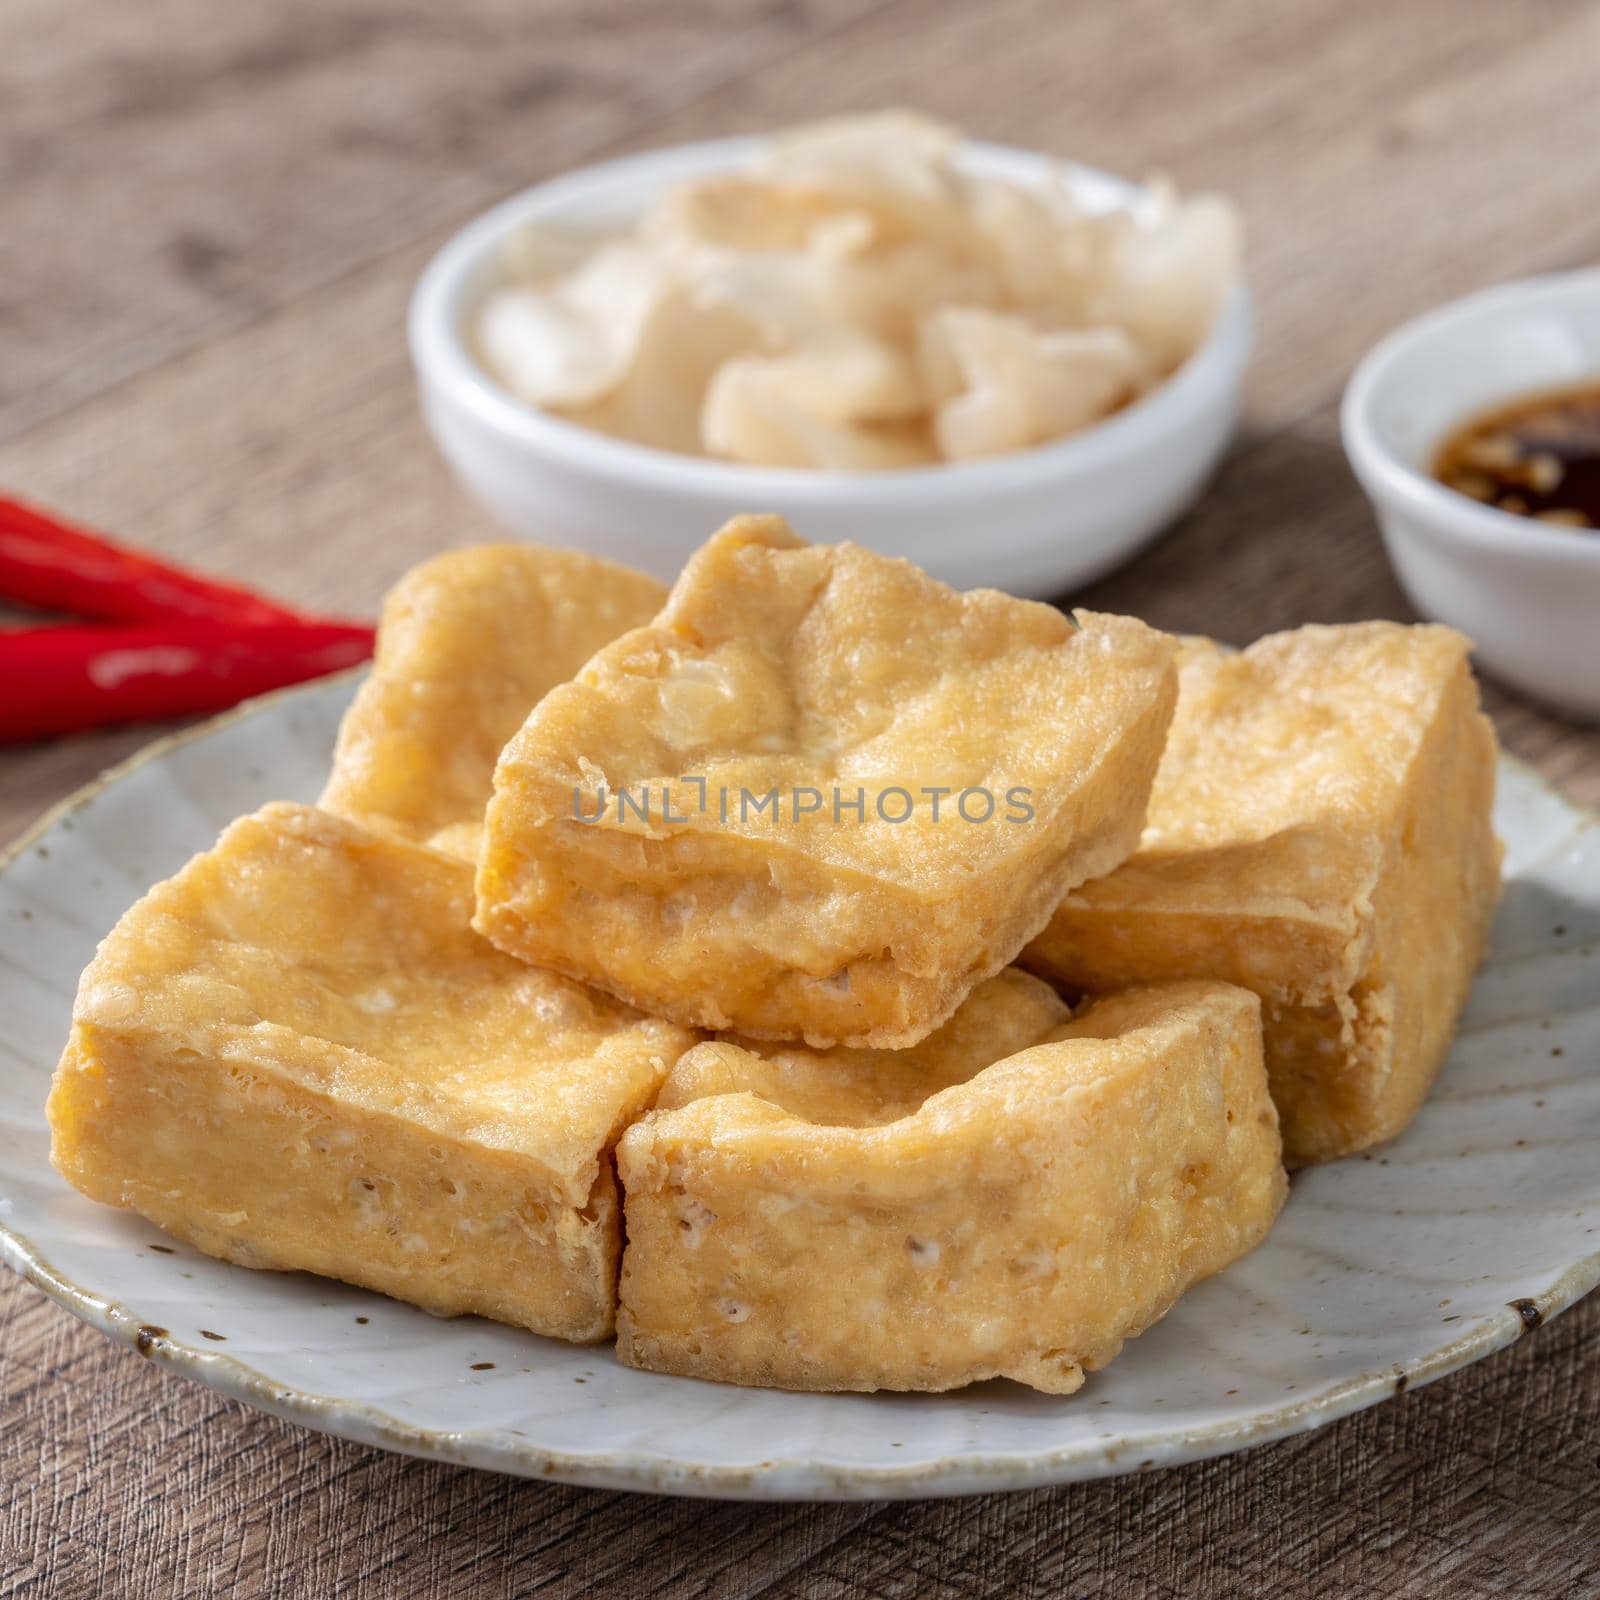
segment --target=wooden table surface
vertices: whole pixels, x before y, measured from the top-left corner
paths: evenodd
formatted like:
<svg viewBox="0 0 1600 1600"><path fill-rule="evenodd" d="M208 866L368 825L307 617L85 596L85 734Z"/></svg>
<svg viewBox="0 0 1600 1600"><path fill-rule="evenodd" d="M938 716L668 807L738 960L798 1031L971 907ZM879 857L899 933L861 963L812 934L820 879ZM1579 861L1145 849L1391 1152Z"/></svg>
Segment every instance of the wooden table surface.
<svg viewBox="0 0 1600 1600"><path fill-rule="evenodd" d="M1246 215L1261 329L1242 439L1205 502L1166 541L1085 598L1236 641L1302 621L1409 615L1337 443L1336 401L1354 359L1382 332L1429 304L1504 278L1592 262L1600 251L1600 6L1552 0L1510 6L1386 0L1054 5L1045 0L733 0L432 4L422 0L299 0L232 8L188 0L0 0L0 483L155 548L323 606L371 612L389 581L421 554L494 533L447 476L420 429L401 335L405 294L447 231L502 194L582 161L685 138L769 127L831 111L908 102L951 117L976 134L1231 193ZM1476 1367L1309 1436L1206 1464L1051 1492L888 1505L752 1507L630 1497L530 1483L391 1457L275 1421L170 1376L105 1341L9 1274L0 1274L0 1595L871 1595L1579 1595L1600 1585L1600 1296ZM129 729L0 756L0 839L150 735ZM1600 737L1489 688L1503 740L1587 803L1600 803Z"/></svg>

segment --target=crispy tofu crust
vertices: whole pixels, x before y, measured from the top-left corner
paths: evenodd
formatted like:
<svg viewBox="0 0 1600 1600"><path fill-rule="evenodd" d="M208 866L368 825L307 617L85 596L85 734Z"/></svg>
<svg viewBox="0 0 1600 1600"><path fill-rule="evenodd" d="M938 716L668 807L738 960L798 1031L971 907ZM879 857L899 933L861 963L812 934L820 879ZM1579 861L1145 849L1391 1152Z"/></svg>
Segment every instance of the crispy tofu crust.
<svg viewBox="0 0 1600 1600"><path fill-rule="evenodd" d="M471 868L306 807L275 804L230 826L216 846L145 896L110 933L82 978L71 1035L47 1105L57 1169L92 1199L131 1208L210 1254L253 1267L305 1269L375 1289L440 1314L473 1312L574 1341L601 1339L611 1331L620 1233L612 1148L619 1131L651 1102L667 1068L693 1037L569 981L503 957L470 931Z"/></svg>
<svg viewBox="0 0 1600 1600"><path fill-rule="evenodd" d="M1499 891L1499 847L1491 823L1496 743L1468 665L1469 641L1447 628L1379 623L1307 628L1268 637L1238 654L1204 640L1186 641L1180 656L1180 698L1139 851L1114 873L1073 890L1023 957L1024 964L1075 991L1096 992L1159 979L1214 977L1249 987L1265 1001L1266 1055L1291 1166L1352 1154L1403 1130L1431 1088L1485 945Z"/></svg>
<svg viewBox="0 0 1600 1600"><path fill-rule="evenodd" d="M1069 1020L1045 986L1011 970L981 984L952 1021L910 1052L785 1050L717 1041L690 1050L670 1073L657 1109L627 1131L617 1147L627 1231L618 1326L620 1357L630 1365L727 1382L808 1390L942 1390L1001 1375L1052 1393L1071 1393L1196 1282L1244 1254L1265 1235L1286 1194L1277 1123L1262 1064L1258 999L1231 985L1195 982L1128 992L1091 1003Z"/></svg>
<svg viewBox="0 0 1600 1600"><path fill-rule="evenodd" d="M491 544L446 552L410 570L387 596L380 623L375 663L341 725L331 775L319 802L326 811L474 860L500 750L547 691L572 676L603 645L653 616L667 597L665 587L642 573L580 553L518 544Z"/></svg>
<svg viewBox="0 0 1600 1600"><path fill-rule="evenodd" d="M852 546L806 546L778 518L734 520L693 557L656 622L618 639L540 704L501 756L479 869L477 927L503 950L603 987L634 1004L685 1024L812 1043L908 1047L945 1021L975 985L1007 965L1072 885L1107 871L1134 847L1175 697L1174 642L1130 619L1061 612L986 590L958 595L909 565ZM673 816L623 806L621 794L659 796L668 788ZM740 795L778 794L781 816L741 814ZM987 790L993 814L966 821L956 796ZM820 796L814 811L788 803L802 789ZM709 798L697 812L691 777ZM946 796L937 822L929 792Z"/></svg>

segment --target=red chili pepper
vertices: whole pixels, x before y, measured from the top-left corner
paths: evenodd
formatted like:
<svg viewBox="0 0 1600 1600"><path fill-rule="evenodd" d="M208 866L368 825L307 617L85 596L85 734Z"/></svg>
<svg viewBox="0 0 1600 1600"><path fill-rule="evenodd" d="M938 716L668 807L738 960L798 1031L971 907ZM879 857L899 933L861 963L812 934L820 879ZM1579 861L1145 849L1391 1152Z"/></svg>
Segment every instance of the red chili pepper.
<svg viewBox="0 0 1600 1600"><path fill-rule="evenodd" d="M145 622L172 620L242 624L284 623L299 620L302 614L238 587L215 581L70 525L0 495L0 594L35 607L106 621Z"/></svg>
<svg viewBox="0 0 1600 1600"><path fill-rule="evenodd" d="M375 629L352 623L295 620L243 627L236 623L180 622L102 626L49 625L0 632L0 742L13 742L85 730L111 723L168 718L220 710L248 697L356 665L371 656Z"/></svg>

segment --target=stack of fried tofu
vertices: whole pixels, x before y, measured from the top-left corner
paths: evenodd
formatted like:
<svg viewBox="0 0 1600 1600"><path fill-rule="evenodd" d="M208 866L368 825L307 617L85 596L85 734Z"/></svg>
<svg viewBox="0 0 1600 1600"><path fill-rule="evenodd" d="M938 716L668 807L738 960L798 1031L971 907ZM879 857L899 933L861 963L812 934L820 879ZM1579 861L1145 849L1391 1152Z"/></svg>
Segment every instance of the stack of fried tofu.
<svg viewBox="0 0 1600 1600"><path fill-rule="evenodd" d="M1346 1156L1398 1133L1418 1110L1446 1052L1496 905L1500 859L1490 820L1496 753L1459 634L1431 626L1306 627L1236 652L1118 618L945 588L903 561L800 541L779 519L748 517L715 534L672 588L575 553L498 545L441 555L406 577L386 605L376 664L346 717L320 806L269 804L127 912L87 969L49 1107L57 1166L76 1185L232 1262L334 1275L445 1314L475 1312L571 1341L616 1337L622 1360L659 1371L796 1389L946 1389L997 1375L1068 1394L1195 1283L1256 1246L1284 1203L1289 1167Z"/></svg>

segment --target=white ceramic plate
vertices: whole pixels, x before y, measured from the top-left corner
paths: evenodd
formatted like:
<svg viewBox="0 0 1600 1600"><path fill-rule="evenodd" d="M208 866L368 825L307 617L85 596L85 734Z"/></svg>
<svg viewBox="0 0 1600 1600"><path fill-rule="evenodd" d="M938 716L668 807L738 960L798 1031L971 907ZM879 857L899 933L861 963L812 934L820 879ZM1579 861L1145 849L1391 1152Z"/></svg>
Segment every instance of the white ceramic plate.
<svg viewBox="0 0 1600 1600"><path fill-rule="evenodd" d="M202 1257L135 1218L82 1199L52 1172L42 1108L78 974L102 934L144 889L210 843L226 821L268 799L314 797L351 687L347 680L278 696L146 753L53 814L14 853L0 880L0 1254L68 1309L167 1367L308 1426L404 1452L581 1484L754 1498L857 1498L953 1493L1053 1483L1209 1456L1314 1427L1489 1354L1569 1304L1600 1281L1600 819L1576 811L1515 763L1502 767L1499 812L1510 881L1489 964L1477 983L1459 1040L1434 1096L1407 1135L1377 1153L1300 1175L1278 1227L1254 1255L1199 1288L1074 1397L1047 1397L1001 1381L945 1396L817 1396L746 1390L624 1370L606 1347L577 1349L477 1320L440 1321L398 1303L313 1277L249 1271Z"/></svg>

